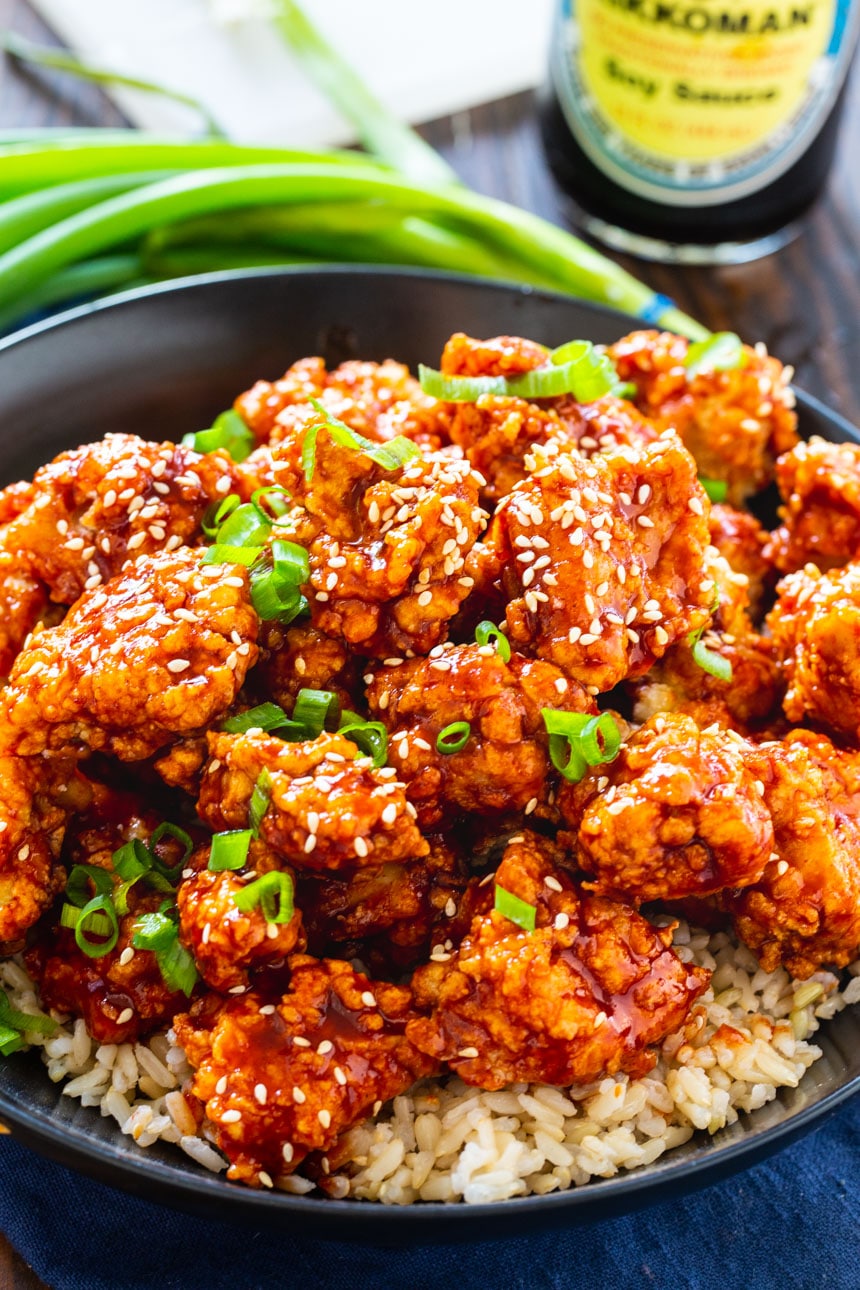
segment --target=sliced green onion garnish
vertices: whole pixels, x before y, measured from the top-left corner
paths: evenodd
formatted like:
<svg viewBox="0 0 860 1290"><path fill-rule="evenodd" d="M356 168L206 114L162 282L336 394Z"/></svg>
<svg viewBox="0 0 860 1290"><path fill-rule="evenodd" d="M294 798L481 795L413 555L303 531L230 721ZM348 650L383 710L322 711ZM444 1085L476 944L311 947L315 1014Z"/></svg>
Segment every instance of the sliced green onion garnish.
<svg viewBox="0 0 860 1290"><path fill-rule="evenodd" d="M9 1027L0 1024L0 1053L4 1056L8 1056L24 1047L26 1042L19 1032Z"/></svg>
<svg viewBox="0 0 860 1290"><path fill-rule="evenodd" d="M233 895L233 901L241 911L247 913L259 907L267 923L282 924L289 923L294 913L293 892L293 882L289 875L280 871L271 871L247 885Z"/></svg>
<svg viewBox="0 0 860 1290"><path fill-rule="evenodd" d="M263 818L270 804L272 789L272 781L268 770L264 769L258 777L253 790L249 806L248 823L254 836L258 836Z"/></svg>
<svg viewBox="0 0 860 1290"><path fill-rule="evenodd" d="M238 870L245 864L253 834L251 829L227 831L213 835L207 869L213 872L228 870Z"/></svg>
<svg viewBox="0 0 860 1290"><path fill-rule="evenodd" d="M227 719L223 722L221 727L225 732L240 734L252 729L261 729L268 732L288 723L288 718L284 710L278 705L271 702L266 702Z"/></svg>
<svg viewBox="0 0 860 1290"><path fill-rule="evenodd" d="M374 766L378 768L386 764L388 753L388 739L386 727L380 722L366 720L356 713L347 711L342 714L338 732L355 744L361 752L372 758Z"/></svg>
<svg viewBox="0 0 860 1290"><path fill-rule="evenodd" d="M309 558L306 549L295 543L281 539L275 539L271 545L271 554L273 562L273 570L277 579L286 584L300 586L306 583L310 578Z"/></svg>
<svg viewBox="0 0 860 1290"><path fill-rule="evenodd" d="M361 452L385 471L399 470L409 461L420 456L420 451L413 442L401 436L382 443L371 441L350 428L343 422L330 414L319 400L311 399L311 403L322 419L322 424L318 423L309 427L304 436L302 447L302 465L306 480L310 482L314 474L317 437L320 429L325 426L334 441L340 445Z"/></svg>
<svg viewBox="0 0 860 1290"><path fill-rule="evenodd" d="M93 892L90 888L94 887L96 895L110 894L113 888L113 881L109 872L97 866L77 864L69 871L66 884L65 897L72 905L82 908L91 900Z"/></svg>
<svg viewBox="0 0 860 1290"><path fill-rule="evenodd" d="M335 722L339 717L340 706L336 695L330 691L305 688L298 692L292 715L292 721L304 727L307 739L315 739L323 732L327 721Z"/></svg>
<svg viewBox="0 0 860 1290"><path fill-rule="evenodd" d="M132 943L135 948L153 951L164 982L168 989L175 992L181 990L189 997L199 976L193 957L178 939L178 926L174 917L163 908L161 910L143 915L136 922ZM175 906L171 912L175 913Z"/></svg>
<svg viewBox="0 0 860 1290"><path fill-rule="evenodd" d="M270 525L287 514L290 509L291 498L289 492L281 486L273 485L257 489L252 493L251 502L265 521Z"/></svg>
<svg viewBox="0 0 860 1290"><path fill-rule="evenodd" d="M491 642L495 643L496 651L505 663L509 662L511 655L510 644L504 632L489 620L484 620L478 624L475 630L475 640L478 645L485 646Z"/></svg>
<svg viewBox="0 0 860 1290"><path fill-rule="evenodd" d="M718 653L709 649L699 634L698 640L691 641L693 661L704 671L725 683L731 682L732 677L732 665L730 661Z"/></svg>
<svg viewBox="0 0 860 1290"><path fill-rule="evenodd" d="M210 539L214 539L222 522L241 504L241 498L236 494L231 494L216 504L210 504L205 513L201 525L204 535Z"/></svg>
<svg viewBox="0 0 860 1290"><path fill-rule="evenodd" d="M465 720L451 723L438 733L436 741L436 748L439 753L446 755L457 753L465 747L471 735L471 727L469 722Z"/></svg>
<svg viewBox="0 0 860 1290"><path fill-rule="evenodd" d="M0 1025L13 1031L52 1034L58 1029L58 1023L51 1018L43 1014L25 1014L12 1009L8 996L5 990L0 989Z"/></svg>
<svg viewBox="0 0 860 1290"><path fill-rule="evenodd" d="M61 908L60 925L74 930L76 944L88 957L99 958L110 952L116 945L119 935L117 912L109 895L98 895L81 908L66 904ZM103 937L103 940L90 941L89 936Z"/></svg>
<svg viewBox="0 0 860 1290"><path fill-rule="evenodd" d="M149 848L153 855L155 867L166 876L176 879L192 853L194 845L190 835L178 826L169 822L162 822L154 831L150 839ZM181 858L172 866L167 865L159 856L156 850L159 843L168 837L179 843L183 850Z"/></svg>
<svg viewBox="0 0 860 1290"><path fill-rule="evenodd" d="M281 539L271 541L269 552L270 566L266 560L251 571L251 598L255 611L262 620L278 621L287 625L308 609L308 602L299 589L310 577L308 552L297 544Z"/></svg>
<svg viewBox="0 0 860 1290"><path fill-rule="evenodd" d="M589 342L571 342L551 354L549 364L515 376L482 376L474 377L448 376L437 370L419 364L419 381L424 392L440 400L452 402L474 402L486 395L501 397L517 397L529 400L554 397L570 393L578 402L590 402L610 392L617 383L617 373L608 357L597 353ZM567 352L576 355L568 360L558 361L556 357Z"/></svg>
<svg viewBox="0 0 860 1290"><path fill-rule="evenodd" d="M701 477L698 478L700 484L712 503L717 504L725 502L728 490L728 486L726 481Z"/></svg>
<svg viewBox="0 0 860 1290"><path fill-rule="evenodd" d="M140 839L134 838L116 850L112 857L112 864L115 871L123 880L135 879L146 873L152 868L153 858L151 851Z"/></svg>
<svg viewBox="0 0 860 1290"><path fill-rule="evenodd" d="M236 564L248 567L254 564L261 554L259 548L252 547L234 546L216 543L207 549L202 561L203 564Z"/></svg>
<svg viewBox="0 0 860 1290"><path fill-rule="evenodd" d="M734 332L718 332L703 340L689 344L684 364L689 380L705 372L734 370L744 366L745 356L741 340Z"/></svg>
<svg viewBox="0 0 860 1290"><path fill-rule="evenodd" d="M237 463L245 460L256 445L255 437L238 413L231 409L220 414L215 420L211 428L196 433L184 435L181 443L201 453L209 453L224 448Z"/></svg>
<svg viewBox="0 0 860 1290"><path fill-rule="evenodd" d="M500 886L494 885L494 909L512 922L528 932L534 932L536 924L536 907L529 904Z"/></svg>
<svg viewBox="0 0 860 1290"><path fill-rule="evenodd" d="M248 502L233 509L220 525L216 537L217 544L240 547L260 547L265 545L271 530L271 521L265 517L259 508Z"/></svg>
<svg viewBox="0 0 860 1290"><path fill-rule="evenodd" d="M579 782L589 767L611 762L618 754L622 743L621 733L610 713L592 716L543 708L542 715L549 738L549 751L552 764L569 782Z"/></svg>

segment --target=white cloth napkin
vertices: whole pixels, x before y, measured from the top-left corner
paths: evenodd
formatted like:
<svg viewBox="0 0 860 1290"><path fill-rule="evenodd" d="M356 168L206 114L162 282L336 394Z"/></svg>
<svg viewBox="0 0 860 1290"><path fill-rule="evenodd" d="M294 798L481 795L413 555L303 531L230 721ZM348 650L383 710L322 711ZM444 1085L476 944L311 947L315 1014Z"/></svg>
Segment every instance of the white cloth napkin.
<svg viewBox="0 0 860 1290"><path fill-rule="evenodd" d="M266 0L30 0L63 41L88 60L177 89L205 103L229 136L240 141L317 147L352 142L352 133L309 81L280 38L260 14ZM533 86L542 80L547 60L552 0L436 0L430 5L410 0L305 0L305 11L389 107L408 122L421 122ZM183 108L156 96L116 89L113 96L132 121L142 127L165 132L193 128L196 118Z"/></svg>

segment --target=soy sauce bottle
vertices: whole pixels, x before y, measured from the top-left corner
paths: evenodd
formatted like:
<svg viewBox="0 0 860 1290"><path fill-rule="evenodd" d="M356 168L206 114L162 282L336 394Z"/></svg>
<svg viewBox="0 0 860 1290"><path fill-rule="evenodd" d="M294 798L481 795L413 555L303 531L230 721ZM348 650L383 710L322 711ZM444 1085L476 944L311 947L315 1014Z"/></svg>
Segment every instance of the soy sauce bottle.
<svg viewBox="0 0 860 1290"><path fill-rule="evenodd" d="M823 188L832 161L850 64L860 26L860 0L560 0L556 12L549 81L542 103L542 128L547 155L556 177L578 204L583 228L613 247L657 259L693 263L739 262L771 251L795 235L798 219Z"/></svg>

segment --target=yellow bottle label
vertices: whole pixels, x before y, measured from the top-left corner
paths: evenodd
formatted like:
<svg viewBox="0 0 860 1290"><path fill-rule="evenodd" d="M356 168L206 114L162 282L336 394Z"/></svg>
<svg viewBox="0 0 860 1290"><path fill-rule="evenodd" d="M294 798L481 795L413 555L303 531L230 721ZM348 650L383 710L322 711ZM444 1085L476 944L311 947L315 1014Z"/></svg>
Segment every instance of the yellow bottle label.
<svg viewBox="0 0 860 1290"><path fill-rule="evenodd" d="M846 75L860 10L843 0L570 0L562 2L554 52L554 79L567 120L581 147L610 178L644 197L680 205L709 204L745 196L769 184L803 154L831 110Z"/></svg>

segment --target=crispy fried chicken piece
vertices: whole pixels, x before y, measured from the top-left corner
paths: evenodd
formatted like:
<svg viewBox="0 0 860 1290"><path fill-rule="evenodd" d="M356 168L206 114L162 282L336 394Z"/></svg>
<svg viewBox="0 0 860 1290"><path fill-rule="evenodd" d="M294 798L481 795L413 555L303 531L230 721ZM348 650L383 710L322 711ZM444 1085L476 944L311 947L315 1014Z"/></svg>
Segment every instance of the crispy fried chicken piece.
<svg viewBox="0 0 860 1290"><path fill-rule="evenodd" d="M295 425L291 411L316 399L333 415L367 438L380 442L402 435L436 448L448 441L442 405L426 395L404 365L389 359L384 362L348 361L327 373L323 359L311 357L296 362L277 382L259 381L235 401L234 408L262 442L279 443L285 436L291 436Z"/></svg>
<svg viewBox="0 0 860 1290"><path fill-rule="evenodd" d="M776 477L783 503L779 510L782 523L772 534L767 553L780 571L791 572L811 562L824 572L860 558L860 446L847 443L834 444L814 436L809 442L801 442L778 460Z"/></svg>
<svg viewBox="0 0 860 1290"><path fill-rule="evenodd" d="M733 572L746 577L749 613L754 622L759 620L766 597L771 593L775 579L774 566L767 551L768 535L754 515L723 504L711 506L709 517L710 541Z"/></svg>
<svg viewBox="0 0 860 1290"><path fill-rule="evenodd" d="M382 667L365 693L372 715L385 722L389 732L389 760L407 786L407 795L418 810L419 827L432 828L464 811L493 814L528 811L546 806L553 786L543 708L575 712L594 712L594 702L579 683L568 680L553 664L513 653L507 665L492 645L438 646L429 659L408 660L395 667ZM438 751L437 739L449 725L466 720L472 729L463 750L447 755Z"/></svg>
<svg viewBox="0 0 860 1290"><path fill-rule="evenodd" d="M261 625L259 663L248 681L249 686L260 699L270 699L291 713L299 691L305 688L332 691L343 709L356 709L362 688L361 677L362 660L354 655L341 641L328 636L304 622L283 627L273 621Z"/></svg>
<svg viewBox="0 0 860 1290"><path fill-rule="evenodd" d="M764 802L770 812L775 832L774 854L759 882L742 890L723 892L719 904L733 916L737 934L753 950L765 971L773 971L782 963L792 975L804 980L823 965L841 967L855 960L860 952L860 821L857 814L860 789L860 755L836 749L825 737L798 730L782 742L767 742L752 750L747 763L764 785Z"/></svg>
<svg viewBox="0 0 860 1290"><path fill-rule="evenodd" d="M0 545L0 679L8 676L14 662L29 635L39 623L50 620L52 616L47 588L27 571L22 553L4 549ZM0 544L4 539L4 533L0 538Z"/></svg>
<svg viewBox="0 0 860 1290"><path fill-rule="evenodd" d="M595 877L594 891L640 902L711 894L725 887L744 887L759 880L773 852L774 838L770 814L759 793L754 775L745 765L749 744L717 729L700 730L692 719L681 715L655 717L628 738L615 762L594 769L578 784L563 784L558 800L582 869Z"/></svg>
<svg viewBox="0 0 860 1290"><path fill-rule="evenodd" d="M565 454L518 485L499 507L476 567L489 552L509 601L506 615L511 643L555 664L570 677L598 692L610 689L625 677L642 675L678 639L706 620L715 585L703 566L708 540L705 496L697 481L694 461L673 435L640 450L619 448L588 460ZM477 575L488 580L486 566Z"/></svg>
<svg viewBox="0 0 860 1290"><path fill-rule="evenodd" d="M0 945L17 941L38 919L64 884L64 876L57 862L70 813L85 806L89 796L88 784L76 770L73 757L61 756L31 759L6 756L0 757Z"/></svg>
<svg viewBox="0 0 860 1290"><path fill-rule="evenodd" d="M548 454L578 449L585 454L621 444L637 445L654 440L658 433L632 405L609 394L590 404L579 404L569 395L530 402L522 398L484 395L474 403L448 403L451 440L463 450L470 463L487 481L481 497L491 508L529 473L527 457L535 446L542 446ZM459 332L448 341L442 356L441 369L446 375L487 376L513 376L548 365L549 355L545 348L522 338L504 336L481 342Z"/></svg>
<svg viewBox="0 0 860 1290"><path fill-rule="evenodd" d="M673 427L697 461L701 476L728 482L728 501L739 506L746 497L764 487L772 479L775 459L797 443L794 396L788 384L793 373L759 347L744 346L744 364L734 370L704 371L690 378L685 363L690 341L680 336L654 331L636 331L607 348L621 380L637 386L636 405L658 428Z"/></svg>
<svg viewBox="0 0 860 1290"><path fill-rule="evenodd" d="M406 1091L416 1080L432 1073L437 1065L414 1047L403 1031L414 1014L409 988L367 979L344 962L296 955L288 961L292 972L290 991L272 1002L255 993L230 1000L214 1020L204 1010L177 1017L174 1029L196 1071L191 1090L203 1101L219 1147L231 1162L228 1178L257 1186L268 1186L297 1167L309 1151L327 1152L344 1130L372 1114L376 1106Z"/></svg>
<svg viewBox="0 0 860 1290"><path fill-rule="evenodd" d="M807 718L824 724L856 741L860 740L860 564L852 564L823 574L812 564L786 577L778 586L779 599L766 619L784 670L787 689L783 705L786 716L794 723Z"/></svg>
<svg viewBox="0 0 860 1290"><path fill-rule="evenodd" d="M314 741L291 744L258 731L245 734L209 733L210 762L202 783L197 812L214 831L247 828L250 800L256 783L265 771L270 784L270 800L260 827L260 836L273 850L299 869L318 871L344 871L427 855L428 848L413 822L413 811L391 769L375 770L369 759L356 755L356 746L340 735L324 734Z"/></svg>
<svg viewBox="0 0 860 1290"><path fill-rule="evenodd" d="M34 487L31 481L24 480L13 483L0 490L0 525L6 525L27 509L33 500L34 492Z"/></svg>
<svg viewBox="0 0 860 1290"><path fill-rule="evenodd" d="M295 950L304 950L305 940L301 912L296 908L286 923L268 923L260 906L246 912L239 909L234 899L250 879L274 870L281 870L292 876L263 842L253 838L246 864L241 871L210 872L207 867L211 846L207 844L191 857L190 866L196 872L180 884L177 895L181 940L194 957L201 975L211 988L226 993L236 987L249 986L253 970L273 966Z"/></svg>
<svg viewBox="0 0 860 1290"><path fill-rule="evenodd" d="M193 543L199 538L202 516L209 503L222 499L234 488L235 476L232 459L223 451L202 455L180 444L147 442L133 435L109 434L101 441L64 453L35 473L32 504L9 526L6 547L26 551L31 571L49 586L53 599L71 605L87 590L91 590L117 575L127 559Z"/></svg>
<svg viewBox="0 0 860 1290"><path fill-rule="evenodd" d="M247 570L232 565L226 577L223 566L201 566L199 553L187 549L138 558L105 586L85 593L59 626L39 632L19 654L0 702L0 749L27 755L71 745L109 752L126 762L145 758L178 737L204 729L228 712L257 653L255 643L259 620L250 605Z"/></svg>
<svg viewBox="0 0 860 1290"><path fill-rule="evenodd" d="M301 876L296 897L306 921L311 952L320 957L335 954L345 958L357 957L383 976L398 975L427 958L433 943L445 944L467 882L460 860L441 837L429 837L430 851L426 857L360 869L350 878Z"/></svg>
<svg viewBox="0 0 860 1290"><path fill-rule="evenodd" d="M458 950L446 961L432 961L413 974L415 1005L433 1011L406 1024L407 1038L438 1061L446 1061L466 1083L493 1090L515 1081L537 1081L561 1085L587 1083L622 1070L640 1076L655 1064L654 1046L681 1026L694 1001L706 987L710 973L681 963L670 947L671 930L658 930L627 906L601 897L579 893L556 861L555 847L530 833L509 844L495 877L496 885L536 909L536 929L530 933L493 908L493 886L484 887L483 902Z"/></svg>

